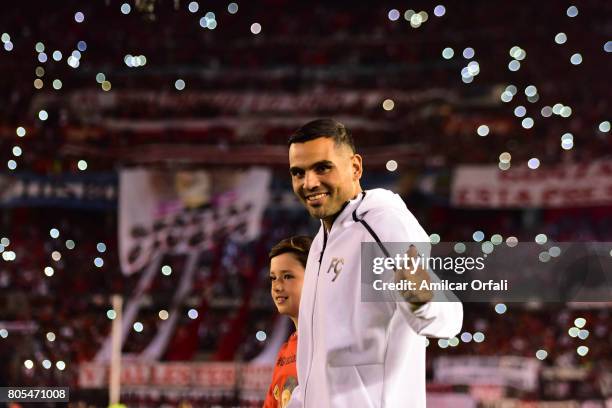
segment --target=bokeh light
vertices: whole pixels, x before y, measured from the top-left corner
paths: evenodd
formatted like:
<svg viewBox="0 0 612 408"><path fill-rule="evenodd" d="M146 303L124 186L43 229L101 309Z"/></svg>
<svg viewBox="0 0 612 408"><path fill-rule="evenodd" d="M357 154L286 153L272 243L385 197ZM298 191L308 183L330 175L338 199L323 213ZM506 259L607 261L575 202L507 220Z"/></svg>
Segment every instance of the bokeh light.
<svg viewBox="0 0 612 408"><path fill-rule="evenodd" d="M445 15L446 11L446 9L444 5L436 5L433 12L436 17L441 17Z"/></svg>
<svg viewBox="0 0 612 408"><path fill-rule="evenodd" d="M188 8L189 12L194 13L196 13L199 9L199 3L195 1L191 1L188 5Z"/></svg>
<svg viewBox="0 0 612 408"><path fill-rule="evenodd" d="M399 11L396 9L391 9L388 13L388 19L391 21L396 21L399 19L400 15Z"/></svg>
<svg viewBox="0 0 612 408"><path fill-rule="evenodd" d="M255 34L255 35L259 34L262 30L262 27L260 23L253 23L252 25L251 23L250 29L251 33Z"/></svg>
<svg viewBox="0 0 612 408"><path fill-rule="evenodd" d="M572 5L573 6L568 7L567 11L566 12L567 16L572 18L577 16L579 12L578 11L577 7Z"/></svg>
<svg viewBox="0 0 612 408"><path fill-rule="evenodd" d="M577 348L577 354L582 357L586 356L587 355L589 351L589 347L585 346L580 346L578 347Z"/></svg>
<svg viewBox="0 0 612 408"><path fill-rule="evenodd" d="M485 339L485 335L481 332L476 332L473 334L473 338L474 342L478 343L482 343Z"/></svg>
<svg viewBox="0 0 612 408"><path fill-rule="evenodd" d="M465 59L470 59L474 58L475 54L475 52L473 48L471 47L467 47L463 50L462 54Z"/></svg>
<svg viewBox="0 0 612 408"><path fill-rule="evenodd" d="M536 243L541 245L545 244L548 240L548 238L546 234L542 233L536 235L535 239L534 239Z"/></svg>
<svg viewBox="0 0 612 408"><path fill-rule="evenodd" d="M540 160L537 158L532 158L530 159L529 159L527 164L530 169L534 170L540 167Z"/></svg>
<svg viewBox="0 0 612 408"><path fill-rule="evenodd" d="M506 238L506 245L509 247L516 247L518 244L518 240L516 237L512 236Z"/></svg>
<svg viewBox="0 0 612 408"><path fill-rule="evenodd" d="M395 105L394 101L391 99L385 99L382 104L383 109L387 111L390 111L394 109Z"/></svg>
<svg viewBox="0 0 612 408"><path fill-rule="evenodd" d="M580 65L582 62L583 61L582 56L580 53L575 53L570 57L570 61L572 65Z"/></svg>
<svg viewBox="0 0 612 408"><path fill-rule="evenodd" d="M565 33L561 32L555 35L555 43L560 44L558 45L564 44L567 40L567 36Z"/></svg>
<svg viewBox="0 0 612 408"><path fill-rule="evenodd" d="M480 125L477 129L477 134L482 137L487 136L489 133L489 127L486 125Z"/></svg>
<svg viewBox="0 0 612 408"><path fill-rule="evenodd" d="M77 163L77 168L82 171L86 170L88 166L87 162L84 160L79 160Z"/></svg>

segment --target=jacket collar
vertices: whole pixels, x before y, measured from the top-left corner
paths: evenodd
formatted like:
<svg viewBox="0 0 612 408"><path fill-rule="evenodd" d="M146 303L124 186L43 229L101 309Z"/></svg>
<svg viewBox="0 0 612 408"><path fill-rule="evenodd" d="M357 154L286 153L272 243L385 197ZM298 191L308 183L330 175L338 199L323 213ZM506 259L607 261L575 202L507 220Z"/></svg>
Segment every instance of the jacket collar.
<svg viewBox="0 0 612 408"><path fill-rule="evenodd" d="M344 204L338 215L332 224L332 229L344 224L348 220L354 222L352 219L352 214L359 206L364 200L366 195L366 191L364 190L354 198L344 203ZM330 231L327 231L323 222L321 219L321 226L323 230L325 237L329 234Z"/></svg>

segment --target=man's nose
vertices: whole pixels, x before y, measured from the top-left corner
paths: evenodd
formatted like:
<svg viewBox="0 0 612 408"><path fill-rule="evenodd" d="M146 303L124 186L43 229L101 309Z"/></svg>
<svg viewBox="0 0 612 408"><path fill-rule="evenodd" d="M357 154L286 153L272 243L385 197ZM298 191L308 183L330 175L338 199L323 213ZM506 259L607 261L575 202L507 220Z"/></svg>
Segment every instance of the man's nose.
<svg viewBox="0 0 612 408"><path fill-rule="evenodd" d="M319 187L320 183L319 178L314 172L307 171L305 175L304 180L304 189L307 190L313 190Z"/></svg>

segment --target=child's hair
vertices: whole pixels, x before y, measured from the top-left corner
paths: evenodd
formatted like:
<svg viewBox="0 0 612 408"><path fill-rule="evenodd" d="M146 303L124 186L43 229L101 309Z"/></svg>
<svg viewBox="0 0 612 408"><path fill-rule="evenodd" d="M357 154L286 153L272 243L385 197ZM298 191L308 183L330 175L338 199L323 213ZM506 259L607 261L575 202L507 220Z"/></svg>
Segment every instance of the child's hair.
<svg viewBox="0 0 612 408"><path fill-rule="evenodd" d="M307 236L296 236L284 239L283 239L272 248L269 253L269 260L279 255L286 253L292 253L305 268L306 266L309 250L312 242L312 238Z"/></svg>

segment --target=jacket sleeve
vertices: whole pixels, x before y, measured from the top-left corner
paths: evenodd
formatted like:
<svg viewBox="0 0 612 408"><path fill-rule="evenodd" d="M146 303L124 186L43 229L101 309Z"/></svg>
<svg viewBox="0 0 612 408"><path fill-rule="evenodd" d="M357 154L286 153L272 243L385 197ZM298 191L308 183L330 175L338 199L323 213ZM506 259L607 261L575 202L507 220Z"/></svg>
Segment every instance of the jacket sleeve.
<svg viewBox="0 0 612 408"><path fill-rule="evenodd" d="M429 302L417 309L413 312L403 304L399 306L404 314L411 313L414 317L414 322L413 327L418 334L429 337L442 338L451 338L459 333L462 327L463 315L463 310L461 302L453 301L434 301Z"/></svg>
<svg viewBox="0 0 612 408"><path fill-rule="evenodd" d="M463 320L463 311L462 304L453 293L436 291L431 301L414 310L411 304L403 299L400 294L394 292L397 308L407 322L417 334L430 337L443 338L451 338L460 332ZM376 230L380 232L380 239L384 242L405 243L406 248L402 250L407 251L410 244L414 244L420 254L429 257L431 250L430 238L420 225L414 216L407 209L405 213L395 210L380 212L373 217L372 223L377 226ZM432 271L428 271L432 282L439 282L439 279Z"/></svg>

